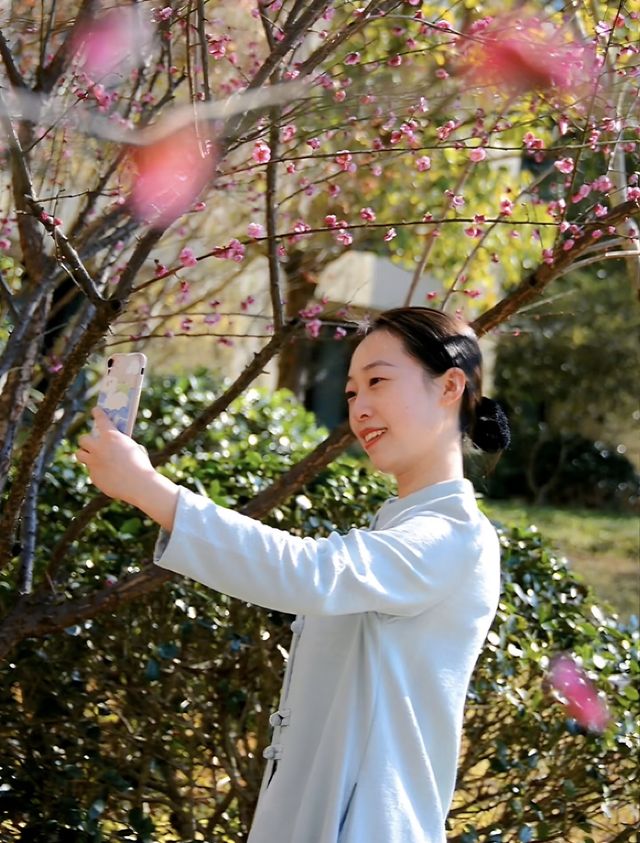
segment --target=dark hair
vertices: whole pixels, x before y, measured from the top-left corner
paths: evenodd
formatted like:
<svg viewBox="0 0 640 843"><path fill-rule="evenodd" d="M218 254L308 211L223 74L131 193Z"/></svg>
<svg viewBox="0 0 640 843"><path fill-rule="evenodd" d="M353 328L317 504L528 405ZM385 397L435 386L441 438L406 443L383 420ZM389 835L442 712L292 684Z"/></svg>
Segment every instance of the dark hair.
<svg viewBox="0 0 640 843"><path fill-rule="evenodd" d="M367 334L384 329L401 340L407 352L423 365L429 375L438 376L455 367L464 371L466 383L460 409L460 429L479 449L490 452L496 452L508 447L510 438L508 421L501 407L494 400L482 396L482 356L476 334L468 324L442 311L424 307L401 307L384 311L374 319L366 329Z"/></svg>

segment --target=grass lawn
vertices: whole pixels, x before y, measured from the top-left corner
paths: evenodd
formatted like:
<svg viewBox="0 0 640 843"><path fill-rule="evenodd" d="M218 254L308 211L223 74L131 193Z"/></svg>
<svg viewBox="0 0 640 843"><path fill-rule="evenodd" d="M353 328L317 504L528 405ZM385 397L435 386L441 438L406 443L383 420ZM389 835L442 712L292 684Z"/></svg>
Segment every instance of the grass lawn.
<svg viewBox="0 0 640 843"><path fill-rule="evenodd" d="M522 526L536 525L542 536L551 541L559 555L566 557L571 568L581 574L601 600L610 604L622 619L628 620L632 614L640 617L640 520L635 516L581 509L565 509L530 505L523 502L482 500L482 508L493 521Z"/></svg>

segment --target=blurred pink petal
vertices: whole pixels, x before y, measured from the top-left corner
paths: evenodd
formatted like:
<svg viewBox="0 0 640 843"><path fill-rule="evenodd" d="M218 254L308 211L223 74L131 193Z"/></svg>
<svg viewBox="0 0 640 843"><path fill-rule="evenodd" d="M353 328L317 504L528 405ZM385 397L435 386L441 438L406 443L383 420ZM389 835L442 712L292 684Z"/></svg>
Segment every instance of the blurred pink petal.
<svg viewBox="0 0 640 843"><path fill-rule="evenodd" d="M610 715L605 701L598 695L597 690L584 671L568 655L555 656L551 663L549 673L550 682L555 691L564 698L567 712L573 718L583 727L592 731L601 732L605 729L610 719Z"/></svg>
<svg viewBox="0 0 640 843"><path fill-rule="evenodd" d="M80 55L83 71L93 80L100 79L113 71L121 72L129 69L141 60L150 44L153 34L151 25L134 6L114 9L92 19L78 28L73 39L73 50Z"/></svg>
<svg viewBox="0 0 640 843"><path fill-rule="evenodd" d="M482 27L470 28L468 37L459 39L461 72L481 85L498 86L520 93L531 91L543 91L554 88L564 91L572 90L593 78L595 64L592 50L587 45L566 41L562 31L549 22L535 17L524 17L511 14L483 20Z"/></svg>
<svg viewBox="0 0 640 843"><path fill-rule="evenodd" d="M191 124L155 141L145 145L130 147L129 158L136 171L133 188L129 200L133 212L140 220L164 227L170 224L190 208L213 175L217 158L212 143L197 132L196 127Z"/></svg>

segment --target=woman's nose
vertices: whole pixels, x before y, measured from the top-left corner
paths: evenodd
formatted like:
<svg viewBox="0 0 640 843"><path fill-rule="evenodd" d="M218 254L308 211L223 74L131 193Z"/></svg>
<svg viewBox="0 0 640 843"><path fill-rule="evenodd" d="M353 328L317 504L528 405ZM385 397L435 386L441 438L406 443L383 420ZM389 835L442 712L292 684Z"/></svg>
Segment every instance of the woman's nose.
<svg viewBox="0 0 640 843"><path fill-rule="evenodd" d="M370 416L370 408L368 402L362 397L356 396L352 401L350 405L352 418L359 421L362 421Z"/></svg>

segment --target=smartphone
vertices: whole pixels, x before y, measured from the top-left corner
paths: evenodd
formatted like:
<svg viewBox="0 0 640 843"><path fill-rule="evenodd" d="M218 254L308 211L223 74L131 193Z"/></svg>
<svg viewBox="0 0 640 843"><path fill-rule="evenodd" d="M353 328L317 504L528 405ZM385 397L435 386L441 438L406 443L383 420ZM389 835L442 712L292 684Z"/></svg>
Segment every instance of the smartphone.
<svg viewBox="0 0 640 843"><path fill-rule="evenodd" d="M106 370L100 385L97 405L106 412L117 429L129 436L132 434L139 403L147 360L146 356L142 353L117 353L109 356L106 362Z"/></svg>

